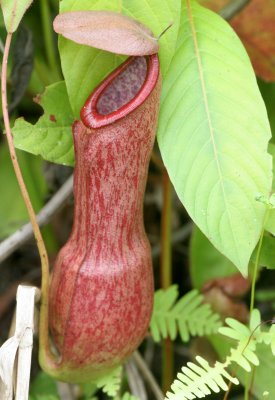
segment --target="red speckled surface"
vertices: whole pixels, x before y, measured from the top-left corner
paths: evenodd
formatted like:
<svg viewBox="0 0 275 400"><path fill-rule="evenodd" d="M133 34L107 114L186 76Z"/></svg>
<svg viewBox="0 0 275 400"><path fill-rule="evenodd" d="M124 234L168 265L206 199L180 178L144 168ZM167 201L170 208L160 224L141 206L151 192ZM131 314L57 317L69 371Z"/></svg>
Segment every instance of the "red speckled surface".
<svg viewBox="0 0 275 400"><path fill-rule="evenodd" d="M160 93L160 81L157 67L156 83L151 93L142 104L125 116L115 122L97 129L89 129L80 120L74 124L73 129L76 157L74 188L75 204L74 226L69 240L61 250L55 264L50 290L50 329L55 343L61 355L60 365L64 380L84 381L101 375L121 362L131 354L142 340L147 330L152 310L153 290L153 281L150 246L144 230L143 219L143 199L147 176L148 165L155 135ZM147 84L145 79L141 92Z"/></svg>

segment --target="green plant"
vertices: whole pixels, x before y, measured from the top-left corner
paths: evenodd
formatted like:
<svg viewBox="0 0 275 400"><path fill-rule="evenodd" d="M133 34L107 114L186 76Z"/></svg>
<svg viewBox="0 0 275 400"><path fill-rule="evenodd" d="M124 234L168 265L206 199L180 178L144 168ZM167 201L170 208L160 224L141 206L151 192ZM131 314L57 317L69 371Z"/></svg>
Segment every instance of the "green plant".
<svg viewBox="0 0 275 400"><path fill-rule="evenodd" d="M150 324L150 328L153 338L157 342L168 337L172 340L174 340L179 332L182 341L186 342L190 340L190 336L203 336L212 334L217 332L219 327L222 325L218 314L213 313L209 304L203 304L203 296L199 294L197 290L193 290L176 302L178 295L178 291L177 286L173 285L166 290L160 289L155 293L153 313Z"/></svg>
<svg viewBox="0 0 275 400"><path fill-rule="evenodd" d="M60 3L59 12L100 10L115 11L134 18L149 27L157 38L173 19L173 25L159 40L159 54L163 83L158 131L158 141L164 165L154 151L152 159L163 178L165 205L162 218L161 290L156 292L150 332L155 342L165 339L163 370L163 391L169 387L173 348L171 344L175 339L187 342L195 336L208 337L222 360L211 365L205 355L196 357L197 363L188 362L168 391L166 398L185 399L199 398L221 390L226 391L224 399L228 398L231 387L241 381L245 389L244 400L252 394L258 398L275 395L272 379L274 360L274 325L266 330L255 307L255 301L274 301L268 288L256 293L256 282L264 268L274 269L274 173L272 178L272 156L274 165L274 145L269 124L274 129L272 84L259 82L261 93L258 88L254 73L268 80L275 80L274 67L271 62L267 18L273 19L271 4L262 4L260 0L240 1L242 11L231 2L221 15L236 15L232 22L251 56L254 69L241 42L229 25L219 16L191 0L164 0L159 7L158 0L84 1L64 0ZM15 146L19 149L41 156L50 162L74 166L74 155L71 127L74 120L79 120L80 110L91 91L109 73L124 61L124 57L72 42L62 37L58 38L62 75L52 39L53 32L49 9L58 14L56 3L42 2L40 6L45 47L35 58L35 69L29 86L31 95L45 89L37 101L43 107L43 115L34 123L21 118L15 120L12 130ZM209 280L230 275L237 271L252 281L249 327L238 322L237 318L226 319L228 327L221 327L221 319L203 299L196 289L206 292ZM14 2L3 0L1 4L8 33L3 60L2 77L2 97L4 122L13 160L34 229L40 252L43 272L42 287L42 315L47 309L48 275L47 255L20 172L13 147L7 103L8 55L12 37L31 1ZM184 295L180 297L176 286L172 284L172 244L176 237L170 232L173 219L171 204L171 182L190 216L202 233L195 229L192 235L190 263L192 284L184 284ZM98 388L104 386L110 397L126 399L132 397L117 377L107 376L92 382L92 389L86 397L95 396ZM223 301L229 314L237 300L213 283L213 308ZM259 45L253 41L265 27L268 35L260 41L268 44L258 57ZM151 387L155 387L144 364L140 368ZM42 200L35 191L30 195L39 208ZM41 318L41 331L47 332L47 318ZM210 4L218 9L217 1L201 0L202 4ZM247 17L258 31L253 35ZM254 16L260 3L263 15ZM46 335L40 343L47 348ZM3 168L3 180L10 181ZM273 303L268 303L267 310L271 313ZM10 232L7 221L3 232ZM30 18L32 8L25 18ZM268 116L261 95L266 103ZM161 397L157 389L154 394Z"/></svg>
<svg viewBox="0 0 275 400"><path fill-rule="evenodd" d="M260 314L258 310L253 310L249 328L243 324L234 319L228 318L226 321L228 327L223 327L219 329L220 333L236 341L238 346L230 348L230 353L223 363L217 361L212 368L207 361L201 357L196 357L197 364L190 362L187 363L187 367L183 367L171 387L174 393L168 392L166 396L167 399L180 399L184 400L192 398L200 398L210 394L211 391L217 393L221 390L228 391L229 387L225 380L234 384L239 385L238 379L226 370L233 363L248 372L251 372L251 366L259 366L259 360L256 353L256 345L262 343L271 347L271 351L275 356L275 330L273 324L267 333L260 330L261 324ZM236 370L236 365L233 370Z"/></svg>

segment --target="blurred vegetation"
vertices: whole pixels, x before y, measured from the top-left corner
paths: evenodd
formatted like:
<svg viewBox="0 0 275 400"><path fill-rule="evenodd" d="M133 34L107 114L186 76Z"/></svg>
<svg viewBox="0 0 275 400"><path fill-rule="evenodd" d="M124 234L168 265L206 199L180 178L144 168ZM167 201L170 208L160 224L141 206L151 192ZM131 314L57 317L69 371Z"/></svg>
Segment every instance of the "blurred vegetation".
<svg viewBox="0 0 275 400"><path fill-rule="evenodd" d="M248 289L245 280L237 283L232 276L237 271L230 261L220 254L197 228L191 229L191 221L172 188L171 190L171 213L170 217L171 229L171 281L178 285L181 297L194 288L201 290L214 309L222 315L247 320L249 301ZM20 117L31 123L36 122L43 112L39 102L39 95L43 93L46 87L62 79L62 75L58 53L57 38L52 29L52 22L58 11L58 1L36 0L27 12L14 39L10 56L8 88L11 122ZM16 286L19 282L27 282L40 286L40 262L34 241L30 241L1 263L0 302L0 311L1 343L7 337L14 310ZM158 149L156 144L150 167L144 207L144 214L146 229L152 247L156 289L163 286L160 266L161 262L160 244L162 211L164 205L163 186L163 170ZM37 213L72 172L71 168L50 163L37 156L17 150L22 171L34 207ZM5 135L0 136L0 183L2 188L0 198L0 239L3 240L28 221L27 213L14 174L6 144ZM201 354L210 360L217 359L217 354L224 355L229 347L219 338L213 336L206 345L205 339L198 338L184 344L178 336L172 350L172 370L176 371L196 354ZM275 310L274 278L273 271L275 264L273 260L274 249L267 239L264 245L261 264L271 269L262 268L257 284L256 304L264 319L269 319ZM72 223L73 202L71 198L43 231L43 233L52 263L58 250L68 237ZM37 361L37 343L33 355L32 381L30 393L30 400L55 400L60 398L63 389L59 385L40 370ZM262 397L271 400L275 394L274 375L275 371L274 357L263 348L260 353L261 363L255 381L258 386L257 393L263 392L266 387L270 387L270 397ZM149 336L143 344L141 349L148 364L159 382L163 379L162 371L165 358L165 346L154 343ZM275 83L264 81L258 78L259 87L265 103L273 134L272 142L274 143L275 121ZM95 398L106 398L106 394L97 392L97 387L83 389L70 387L71 399L91 400ZM0 17L0 44L2 49L6 33L2 17ZM242 398L242 389L236 387L230 395L230 399L237 400ZM126 391L130 388L124 377L123 385ZM210 399L222 399L221 395L213 395ZM229 291L231 284L236 290ZM228 277L227 281L221 281L224 277ZM3 122L1 117L1 127L3 131ZM153 395L149 392L149 399ZM174 378L175 373L170 371Z"/></svg>

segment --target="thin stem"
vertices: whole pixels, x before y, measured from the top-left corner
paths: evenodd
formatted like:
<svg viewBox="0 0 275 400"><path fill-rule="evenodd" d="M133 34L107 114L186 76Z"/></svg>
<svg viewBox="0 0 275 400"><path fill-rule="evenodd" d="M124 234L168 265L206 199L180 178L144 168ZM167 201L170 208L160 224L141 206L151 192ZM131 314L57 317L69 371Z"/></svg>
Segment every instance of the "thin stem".
<svg viewBox="0 0 275 400"><path fill-rule="evenodd" d="M163 400L164 396L152 373L151 372L146 363L138 351L133 352L133 358L136 363L137 366L145 379L149 385L157 400Z"/></svg>
<svg viewBox="0 0 275 400"><path fill-rule="evenodd" d="M142 400L148 400L144 379L142 377L140 371L139 371L135 362L132 358L126 363L125 368L128 380L128 383L131 393L139 399Z"/></svg>
<svg viewBox="0 0 275 400"><path fill-rule="evenodd" d="M223 399L224 400L228 400L228 397L229 395L233 384L231 380L228 384L228 389L225 393Z"/></svg>
<svg viewBox="0 0 275 400"><path fill-rule="evenodd" d="M163 205L161 225L161 280L161 287L165 289L171 285L172 281L172 268L171 245L171 222L172 214L171 199L171 195L172 189L170 179L165 168L163 171Z"/></svg>
<svg viewBox="0 0 275 400"><path fill-rule="evenodd" d="M161 287L165 289L169 287L172 283L172 266L171 243L171 220L172 216L171 195L172 189L170 180L166 168L163 171L163 207L161 225ZM163 356L162 377L162 388L165 393L169 388L173 379L173 344L170 339L166 339L163 344L162 352Z"/></svg>
<svg viewBox="0 0 275 400"><path fill-rule="evenodd" d="M158 42L162 36L173 26L174 22L172 21L170 21L169 25L160 33L156 39Z"/></svg>
<svg viewBox="0 0 275 400"><path fill-rule="evenodd" d="M220 16L222 16L225 20L229 20L233 18L236 15L241 12L244 7L251 1L249 0L233 0L227 5L219 12Z"/></svg>
<svg viewBox="0 0 275 400"><path fill-rule="evenodd" d="M255 294L256 284L257 274L259 266L260 254L262 246L265 228L266 223L269 213L269 209L267 209L265 213L260 239L258 244L255 262L252 275L251 291L250 302L250 317L254 308L255 298ZM244 395L244 400L248 400L249 398L250 378L250 374L248 374L246 379Z"/></svg>
<svg viewBox="0 0 275 400"><path fill-rule="evenodd" d="M256 257L252 275L251 291L250 304L250 316L254 308L255 296L255 292L257 275L259 264L260 254L262 246L265 228L266 223L269 213L269 209L267 209L265 213L263 225L259 242L257 249Z"/></svg>
<svg viewBox="0 0 275 400"><path fill-rule="evenodd" d="M245 388L244 395L244 400L249 400L249 396L250 380L250 373L247 373L246 378Z"/></svg>
<svg viewBox="0 0 275 400"><path fill-rule="evenodd" d="M35 213L31 203L31 201L22 176L13 142L13 138L11 130L8 111L7 90L7 69L8 59L12 37L12 33L10 31L7 35L4 50L1 77L2 107L4 123L9 150L12 162L16 176L22 195L27 208L30 220L31 221L41 261L42 274L41 293L40 331L40 346L44 347L45 352L48 348L48 298L49 276L49 264L47 252L44 243L39 227L37 223Z"/></svg>
<svg viewBox="0 0 275 400"><path fill-rule="evenodd" d="M58 80L61 79L57 66L55 54L55 50L53 42L53 32L52 28L51 21L49 6L49 2L44 0L40 0L40 8L42 24L44 41L47 59L48 64L51 70L55 72L56 77Z"/></svg>

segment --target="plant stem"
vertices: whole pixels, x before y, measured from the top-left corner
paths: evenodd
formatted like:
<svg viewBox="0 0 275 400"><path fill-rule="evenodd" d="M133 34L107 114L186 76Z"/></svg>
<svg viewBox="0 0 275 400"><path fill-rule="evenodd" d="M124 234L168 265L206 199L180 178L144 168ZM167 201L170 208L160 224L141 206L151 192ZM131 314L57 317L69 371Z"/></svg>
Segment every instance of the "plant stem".
<svg viewBox="0 0 275 400"><path fill-rule="evenodd" d="M137 366L145 379L149 385L157 400L163 400L164 396L153 375L148 367L146 363L138 351L135 351L132 356Z"/></svg>
<svg viewBox="0 0 275 400"><path fill-rule="evenodd" d="M42 24L44 41L47 59L48 64L50 68L55 74L57 80L61 80L60 74L57 68L57 66L55 54L55 50L53 42L53 33L50 15L49 4L49 2L44 0L40 0L40 8Z"/></svg>
<svg viewBox="0 0 275 400"><path fill-rule="evenodd" d="M245 385L244 398L244 400L249 400L249 396L250 380L250 373L247 373Z"/></svg>
<svg viewBox="0 0 275 400"><path fill-rule="evenodd" d="M269 209L267 209L264 216L263 225L258 245L257 250L255 262L252 275L251 291L250 302L250 317L252 313L252 312L254 308L255 298L255 293L257 274L259 266L260 253L261 251L263 240L266 222L269 214ZM244 395L244 400L248 400L249 399L250 379L250 374L248 374L246 379Z"/></svg>
<svg viewBox="0 0 275 400"><path fill-rule="evenodd" d="M41 293L40 331L40 346L44 346L44 348L47 352L48 346L48 298L49 276L49 265L48 256L40 230L36 220L36 216L27 190L23 178L19 165L13 142L13 138L11 130L8 111L7 90L7 69L8 59L12 37L12 33L10 31L7 35L4 50L1 75L1 84L2 104L3 118L9 150L12 162L18 183L25 203L27 208L30 220L31 221L41 261L42 274Z"/></svg>
<svg viewBox="0 0 275 400"><path fill-rule="evenodd" d="M171 245L171 216L172 212L171 201L171 185L169 177L166 169L163 169L163 206L161 224L161 261L160 259L161 267L161 287L165 289L171 285L172 281L172 268Z"/></svg>
<svg viewBox="0 0 275 400"><path fill-rule="evenodd" d="M265 228L266 223L269 213L269 209L267 209L265 213L263 224L263 226L260 237L257 249L256 257L252 275L251 291L250 304L250 316L254 308L255 296L256 281L259 264L260 254L262 246Z"/></svg>
<svg viewBox="0 0 275 400"><path fill-rule="evenodd" d="M172 282L172 268L171 245L171 217L172 213L171 200L171 185L169 177L166 169L163 169L163 207L161 225L161 287L164 289L168 288ZM162 353L163 357L162 376L162 389L165 393L169 388L173 379L173 344L170 339L166 339L163 344Z"/></svg>
<svg viewBox="0 0 275 400"><path fill-rule="evenodd" d="M241 12L244 7L251 1L249 0L233 0L223 8L222 9L219 13L225 20L229 20L233 18L236 15Z"/></svg>

